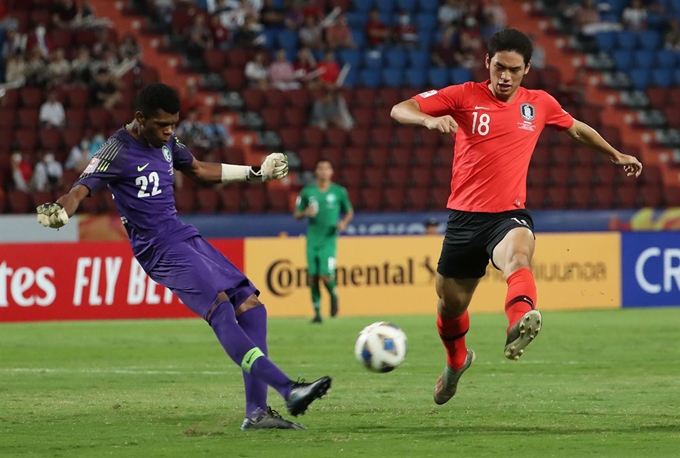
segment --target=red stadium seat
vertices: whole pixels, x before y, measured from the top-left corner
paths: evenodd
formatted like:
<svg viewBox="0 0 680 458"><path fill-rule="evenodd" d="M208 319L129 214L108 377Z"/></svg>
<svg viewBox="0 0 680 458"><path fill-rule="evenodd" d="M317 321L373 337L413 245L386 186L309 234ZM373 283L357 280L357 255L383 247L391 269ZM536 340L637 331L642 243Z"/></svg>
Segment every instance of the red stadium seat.
<svg viewBox="0 0 680 458"><path fill-rule="evenodd" d="M615 205L620 208L626 209L630 209L634 208L639 207L639 195L637 187L632 183L626 186L622 186L618 188L617 193L615 200Z"/></svg>
<svg viewBox="0 0 680 458"><path fill-rule="evenodd" d="M334 147L343 147L347 144L348 140L348 132L340 128L336 127L330 127L326 132L326 142L329 146Z"/></svg>
<svg viewBox="0 0 680 458"><path fill-rule="evenodd" d="M342 165L348 167L361 167L366 161L366 152L365 148L357 147L349 147L344 149L345 152L343 156Z"/></svg>
<svg viewBox="0 0 680 458"><path fill-rule="evenodd" d="M221 155L223 162L230 164L243 164L246 162L244 150L240 147L228 147L223 149Z"/></svg>
<svg viewBox="0 0 680 458"><path fill-rule="evenodd" d="M156 83L160 81L159 72L155 67L143 67L140 71L139 76L141 83L141 87L144 87L150 84Z"/></svg>
<svg viewBox="0 0 680 458"><path fill-rule="evenodd" d="M196 212L202 214L213 214L217 212L220 201L220 197L218 193L215 189L209 188L199 188L196 193L196 201L197 205L196 208Z"/></svg>
<svg viewBox="0 0 680 458"><path fill-rule="evenodd" d="M592 196L592 190L587 187L575 187L570 190L569 206L572 208L582 209L586 209L590 208L591 204Z"/></svg>
<svg viewBox="0 0 680 458"><path fill-rule="evenodd" d="M284 92L286 102L285 102L287 106L296 107L302 109L306 111L309 109L310 101L310 92L306 89L295 89Z"/></svg>
<svg viewBox="0 0 680 458"><path fill-rule="evenodd" d="M265 211L267 206L267 199L266 188L263 186L251 186L244 189L243 196L246 207L245 208L245 213L261 213Z"/></svg>
<svg viewBox="0 0 680 458"><path fill-rule="evenodd" d="M221 75L226 86L229 90L236 91L240 91L244 87L245 83L245 76L242 68L226 68L222 70Z"/></svg>
<svg viewBox="0 0 680 458"><path fill-rule="evenodd" d="M317 148L305 147L300 149L299 150L299 156L301 163L302 169L309 171L314 171L318 160L321 155L321 151Z"/></svg>
<svg viewBox="0 0 680 458"><path fill-rule="evenodd" d="M14 131L7 128L0 128L0 155L4 152L8 152L11 148L14 141Z"/></svg>
<svg viewBox="0 0 680 458"><path fill-rule="evenodd" d="M404 168L409 166L411 162L412 156L412 149L399 147L391 150L391 152L388 165L391 167L402 167Z"/></svg>
<svg viewBox="0 0 680 458"><path fill-rule="evenodd" d="M544 186L528 186L527 189L527 195L525 205L529 210L536 209L542 209L545 203L547 194L547 188Z"/></svg>
<svg viewBox="0 0 680 458"><path fill-rule="evenodd" d="M389 109L381 108L377 108L373 110L373 115L375 119L374 124L378 126L392 128L398 123L391 118Z"/></svg>
<svg viewBox="0 0 680 458"><path fill-rule="evenodd" d="M85 107L89 102L89 93L87 89L79 87L73 87L68 90L67 94L68 106L71 107ZM67 118L68 121L68 115Z"/></svg>
<svg viewBox="0 0 680 458"><path fill-rule="evenodd" d="M386 167L390 159L391 154L393 154L390 149L386 148L372 147L367 150L366 159L366 164L371 166L382 167Z"/></svg>
<svg viewBox="0 0 680 458"><path fill-rule="evenodd" d="M428 194L428 188L408 188L406 194L406 199L405 197L406 204L405 209L417 211L418 210L424 210L427 208Z"/></svg>
<svg viewBox="0 0 680 458"><path fill-rule="evenodd" d="M664 208L664 191L662 187L658 185L651 184L647 185L643 185L639 190L639 197L641 201L641 207Z"/></svg>
<svg viewBox="0 0 680 458"><path fill-rule="evenodd" d="M450 189L448 185L445 187L440 187L430 188L428 191L428 200L425 209L435 209L444 210L446 207L450 193Z"/></svg>
<svg viewBox="0 0 680 458"><path fill-rule="evenodd" d="M562 166L563 167L555 166L556 167L551 167L549 175L549 182L550 186L555 187L560 187L567 186L569 182L570 172L569 168Z"/></svg>
<svg viewBox="0 0 680 458"><path fill-rule="evenodd" d="M64 188L69 189L70 189L79 177L80 173L80 171L68 170L64 170L64 172L62 176L62 181Z"/></svg>
<svg viewBox="0 0 680 458"><path fill-rule="evenodd" d="M176 206L178 213L184 214L193 213L196 204L195 191L191 189L185 187L180 189L175 189L174 193Z"/></svg>
<svg viewBox="0 0 680 458"><path fill-rule="evenodd" d="M442 141L442 134L438 132L422 129L418 129L418 135L420 139L421 145L434 148L439 146Z"/></svg>
<svg viewBox="0 0 680 458"><path fill-rule="evenodd" d="M384 190L383 196L384 200L384 210L389 211L401 211L407 207L406 202L406 188L400 187L391 188Z"/></svg>
<svg viewBox="0 0 680 458"><path fill-rule="evenodd" d="M608 209L613 208L616 194L616 189L610 186L600 186L593 189L594 198L594 202L593 207L599 209Z"/></svg>
<svg viewBox="0 0 680 458"><path fill-rule="evenodd" d="M367 127L359 126L352 129L352 134L349 139L350 145L362 147L369 146L371 142L371 131Z"/></svg>
<svg viewBox="0 0 680 458"><path fill-rule="evenodd" d="M551 147L550 152L551 159L550 160L551 165L559 167L567 167L571 164L572 160L572 149L571 145L558 145Z"/></svg>
<svg viewBox="0 0 680 458"><path fill-rule="evenodd" d="M53 191L34 191L32 195L33 204L37 207L42 204L55 201L55 197Z"/></svg>
<svg viewBox="0 0 680 458"><path fill-rule="evenodd" d="M35 130L39 125L39 108L22 108L18 110L19 126L27 129L31 129Z"/></svg>
<svg viewBox="0 0 680 458"><path fill-rule="evenodd" d="M382 204L382 197L380 189L372 188L362 188L360 191L360 195L359 206L362 210L367 211L380 211Z"/></svg>
<svg viewBox="0 0 680 458"><path fill-rule="evenodd" d="M280 189L276 189L274 190L269 190L268 195L268 211L275 213L287 213L291 211L290 207L289 209L290 201L289 196L287 191Z"/></svg>
<svg viewBox="0 0 680 458"><path fill-rule="evenodd" d="M406 147L413 147L415 143L415 129L410 126L399 126L394 130L394 135L399 146Z"/></svg>
<svg viewBox="0 0 680 458"><path fill-rule="evenodd" d="M359 167L348 167L342 169L339 179L340 184L341 184L347 188L357 188L361 187L363 176L363 168Z"/></svg>
<svg viewBox="0 0 680 458"><path fill-rule="evenodd" d="M284 149L294 151L298 150L301 144L302 136L302 131L298 128L294 128L293 127L280 129L278 133L281 138L282 143Z"/></svg>
<svg viewBox="0 0 680 458"><path fill-rule="evenodd" d="M354 91L354 96L353 100L352 105L357 106L368 108L373 108L376 103L376 90L371 88L365 88L356 88Z"/></svg>
<svg viewBox="0 0 680 458"><path fill-rule="evenodd" d="M55 49L60 49L58 48L67 49L71 48L73 40L73 35L71 31L67 28L56 28L51 30L50 35L50 39Z"/></svg>
<svg viewBox="0 0 680 458"><path fill-rule="evenodd" d="M35 87L24 87L20 89L20 97L23 107L30 108L34 108L39 109L43 101L43 90L39 88Z"/></svg>
<svg viewBox="0 0 680 458"><path fill-rule="evenodd" d="M416 147L413 151L411 158L411 164L414 166L430 167L433 165L435 156L436 150L428 147ZM451 151L447 148L447 155L451 155Z"/></svg>
<svg viewBox="0 0 680 458"><path fill-rule="evenodd" d="M429 187L433 179L432 174L432 169L428 167L413 167L409 169L409 176L407 182L408 186L419 188L425 188Z"/></svg>
<svg viewBox="0 0 680 458"><path fill-rule="evenodd" d="M103 199L102 194L96 192L95 194L82 200L80 205L78 209L78 214L97 214L101 213L103 205L102 201Z"/></svg>
<svg viewBox="0 0 680 458"><path fill-rule="evenodd" d="M385 87L378 90L378 97L381 106L383 110L387 110L388 114L391 108L391 107L401 102L402 101L401 96L399 89L393 88Z"/></svg>
<svg viewBox="0 0 680 458"><path fill-rule="evenodd" d="M387 179L385 185L389 187L401 188L405 187L408 181L409 174L409 170L404 167L399 167L395 168L391 168L387 170Z"/></svg>
<svg viewBox="0 0 680 458"><path fill-rule="evenodd" d="M548 207L552 209L561 210L567 208L569 201L569 189L565 186L557 186L548 188Z"/></svg>
<svg viewBox="0 0 680 458"><path fill-rule="evenodd" d="M241 95L244 101L245 106L246 110L258 112L263 108L265 102L264 97L264 91L258 88L246 88L242 90Z"/></svg>
<svg viewBox="0 0 680 458"><path fill-rule="evenodd" d="M73 128L84 129L87 119L87 113L85 107L70 107L65 109L66 119L66 123L67 127Z"/></svg>
<svg viewBox="0 0 680 458"><path fill-rule="evenodd" d="M536 187L543 187L548 185L549 179L549 173L550 169L545 166L536 166L532 165L529 169L527 177L527 182L529 186Z"/></svg>
<svg viewBox="0 0 680 458"><path fill-rule="evenodd" d="M11 190L7 192L7 197L6 208L8 213L19 214L28 213L34 211L33 201L30 194L21 191L15 190Z"/></svg>
<svg viewBox="0 0 680 458"><path fill-rule="evenodd" d="M372 108L360 107L356 107L352 109L352 114L354 119L358 126L367 127L371 127L374 123L374 114Z"/></svg>
<svg viewBox="0 0 680 458"><path fill-rule="evenodd" d="M621 171L617 167L610 163L608 164L603 164L595 169L594 176L596 183L601 186L606 186L611 187L621 182Z"/></svg>
<svg viewBox="0 0 680 458"><path fill-rule="evenodd" d="M598 153L588 148L580 147L576 147L573 151L573 160L572 162L576 165L580 165L584 166L589 165L595 165L598 163L600 156Z"/></svg>
<svg viewBox="0 0 680 458"><path fill-rule="evenodd" d="M31 152L35 150L37 146L37 141L38 139L34 130L30 129L17 130L15 138L19 148L23 152Z"/></svg>
<svg viewBox="0 0 680 458"><path fill-rule="evenodd" d="M62 135L64 147L69 150L75 145L80 143L83 138L84 133L82 129L74 128L70 128L62 130Z"/></svg>
<svg viewBox="0 0 680 458"><path fill-rule="evenodd" d="M40 129L38 133L39 142L42 149L60 149L62 141L61 140L62 136L59 130L53 129Z"/></svg>
<svg viewBox="0 0 680 458"><path fill-rule="evenodd" d="M320 148L324 145L325 136L325 132L319 128L315 127L308 126L303 128L302 132L302 136L303 144L309 147L313 147Z"/></svg>
<svg viewBox="0 0 680 458"><path fill-rule="evenodd" d="M267 129L275 131L279 129L282 124L283 118L283 113L281 107L267 107L260 110L260 116L261 116L265 126ZM287 124L297 128L301 124Z"/></svg>
<svg viewBox="0 0 680 458"><path fill-rule="evenodd" d="M386 181L387 173L387 169L383 167L367 167L363 169L363 175L362 184L364 187L368 187L376 189L382 189Z"/></svg>
<svg viewBox="0 0 680 458"><path fill-rule="evenodd" d="M93 107L88 109L87 116L89 126L97 131L102 131L106 130L109 125L111 119L111 115L109 111L102 107Z"/></svg>
<svg viewBox="0 0 680 458"><path fill-rule="evenodd" d="M282 119L284 124L290 126L302 126L307 124L307 111L303 108L295 106L291 106L284 108Z"/></svg>
<svg viewBox="0 0 680 458"><path fill-rule="evenodd" d="M8 89L2 99L0 99L0 113L4 109L14 108L19 105L20 91L17 89Z"/></svg>
<svg viewBox="0 0 680 458"><path fill-rule="evenodd" d="M247 63L251 58L251 52L245 49L234 48L227 51L227 62L230 67L236 68L243 69Z"/></svg>
<svg viewBox="0 0 680 458"><path fill-rule="evenodd" d="M343 160L344 152L343 148L339 147L328 147L323 149L321 153L321 157L329 161L333 167L337 169L341 166Z"/></svg>
<svg viewBox="0 0 680 458"><path fill-rule="evenodd" d="M242 199L242 188L238 186L231 186L219 189L218 193L220 200L220 204L223 213L232 214L240 213L243 206Z"/></svg>
<svg viewBox="0 0 680 458"><path fill-rule="evenodd" d="M204 50L203 58L209 71L213 73L218 73L226 66L227 60L227 56L225 52L219 49L209 48Z"/></svg>
<svg viewBox="0 0 680 458"><path fill-rule="evenodd" d="M373 145L381 147L387 147L391 146L392 142L392 127L375 127L372 129L372 133Z"/></svg>
<svg viewBox="0 0 680 458"><path fill-rule="evenodd" d="M282 90L274 88L270 88L265 90L265 102L267 106L274 106L281 107L285 106L287 101L286 96Z"/></svg>
<svg viewBox="0 0 680 458"><path fill-rule="evenodd" d="M593 168L589 166L579 166L572 168L570 172L569 183L571 186L575 186L581 188L587 188L594 183L593 172Z"/></svg>
<svg viewBox="0 0 680 458"><path fill-rule="evenodd" d="M433 165L440 167L446 168L450 171L452 166L453 160L453 148L444 146L436 149L435 154L433 158Z"/></svg>
<svg viewBox="0 0 680 458"><path fill-rule="evenodd" d="M434 185L438 187L445 187L450 185L452 177L452 173L451 169L447 168L439 167L435 167L433 170Z"/></svg>

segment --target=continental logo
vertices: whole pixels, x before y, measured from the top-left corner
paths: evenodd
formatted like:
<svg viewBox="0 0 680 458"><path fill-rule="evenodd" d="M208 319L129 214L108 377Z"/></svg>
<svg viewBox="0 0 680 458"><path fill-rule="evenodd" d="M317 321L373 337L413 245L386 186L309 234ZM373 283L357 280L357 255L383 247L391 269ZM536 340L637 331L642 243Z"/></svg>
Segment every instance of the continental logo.
<svg viewBox="0 0 680 458"><path fill-rule="evenodd" d="M602 282L607 281L608 277L607 263L603 261L597 261L591 262L580 262L550 263L533 262L532 271L536 281L564 283L569 282ZM487 281L492 281L505 282L504 276L501 272L489 265L485 279Z"/></svg>
<svg viewBox="0 0 680 458"><path fill-rule="evenodd" d="M367 264L339 265L336 269L337 285L347 287L362 287L405 286L434 284L436 272L436 262L429 255L421 258L409 257L400 262L386 261L376 264ZM298 289L307 287L308 282L307 267L295 265L290 259L277 259L266 269L266 283L270 292L276 296L283 297L290 295Z"/></svg>

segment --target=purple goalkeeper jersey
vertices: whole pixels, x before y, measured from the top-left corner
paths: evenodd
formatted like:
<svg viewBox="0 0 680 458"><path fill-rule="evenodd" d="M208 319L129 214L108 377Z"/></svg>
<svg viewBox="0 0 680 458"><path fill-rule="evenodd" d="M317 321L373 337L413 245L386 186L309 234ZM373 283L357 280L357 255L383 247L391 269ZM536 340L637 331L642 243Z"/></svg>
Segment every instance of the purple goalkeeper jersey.
<svg viewBox="0 0 680 458"><path fill-rule="evenodd" d="M172 245L198 235L197 229L180 221L177 215L174 197L174 170L189 166L193 160L193 156L174 135L167 144L159 148L142 143L121 127L99 149L74 185L85 185L90 191L90 196L107 185L111 192L118 211L129 236L133 253L144 269L148 271L156 264L160 256Z"/></svg>

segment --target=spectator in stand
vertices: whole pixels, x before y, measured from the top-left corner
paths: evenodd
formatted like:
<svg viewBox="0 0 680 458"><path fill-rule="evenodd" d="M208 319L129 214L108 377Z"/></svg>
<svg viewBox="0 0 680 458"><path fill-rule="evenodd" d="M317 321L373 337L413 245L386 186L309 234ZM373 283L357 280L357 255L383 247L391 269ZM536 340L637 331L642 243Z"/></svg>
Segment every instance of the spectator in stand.
<svg viewBox="0 0 680 458"><path fill-rule="evenodd" d="M431 57L434 64L440 67L452 67L457 65L456 54L458 51L457 45L458 41L458 36L456 27L452 25L448 25L442 30L440 39L434 45Z"/></svg>
<svg viewBox="0 0 680 458"><path fill-rule="evenodd" d="M205 22L205 16L202 14L196 14L193 19L192 25L188 27L186 31L187 39L187 51L190 56L203 56L203 52L205 49L212 48L212 39L210 31Z"/></svg>
<svg viewBox="0 0 680 458"><path fill-rule="evenodd" d="M6 31L5 39L2 45L2 58L7 59L11 56L21 54L26 51L27 43L27 36L21 33L13 28L11 28Z"/></svg>
<svg viewBox="0 0 680 458"><path fill-rule="evenodd" d="M351 31L348 25L346 16L344 14L340 14L336 19L334 24L330 26L326 29L326 43L330 49L341 49L354 48L355 46L351 35Z"/></svg>
<svg viewBox="0 0 680 458"><path fill-rule="evenodd" d="M284 21L285 15L283 10L277 6L274 0L265 0L263 6L262 10L260 12L260 21L266 29L278 29L284 27Z"/></svg>
<svg viewBox="0 0 680 458"><path fill-rule="evenodd" d="M286 51L280 48L276 53L274 62L270 65L269 72L269 78L273 87L283 90L288 90L297 89L301 87L300 83L297 79L293 65L287 60Z"/></svg>
<svg viewBox="0 0 680 458"><path fill-rule="evenodd" d="M72 78L73 82L83 84L89 84L92 76L92 60L90 56L90 50L85 46L81 46L78 50L76 58L71 61Z"/></svg>
<svg viewBox="0 0 680 458"><path fill-rule="evenodd" d="M623 26L628 30L639 31L643 30L647 28L647 11L646 9L640 0L632 0L630 5L623 10L622 19Z"/></svg>
<svg viewBox="0 0 680 458"><path fill-rule="evenodd" d="M43 127L52 128L63 128L65 123L65 111L62 103L58 100L56 92L53 90L49 92L47 99L40 108L39 117L40 122Z"/></svg>
<svg viewBox="0 0 680 458"><path fill-rule="evenodd" d="M122 99L122 96L118 89L115 78L104 68L100 68L95 75L89 87L90 93L90 101L93 106L102 106L111 111L117 103Z"/></svg>
<svg viewBox="0 0 680 458"><path fill-rule="evenodd" d="M184 98L182 99L181 108L182 115L191 111L196 111L200 114L203 110L203 104L199 96L199 90L197 85L194 79L190 79L187 81L186 88L184 94Z"/></svg>
<svg viewBox="0 0 680 458"><path fill-rule="evenodd" d="M60 48L53 52L50 57L50 62L47 66L46 72L47 70L48 86L53 87L63 85L70 82L72 69L69 61L65 57L64 50Z"/></svg>
<svg viewBox="0 0 680 458"><path fill-rule="evenodd" d="M368 44L373 47L379 47L385 45L389 41L390 35L389 29L380 19L378 10L375 9L370 12L369 19L365 27L365 31Z"/></svg>
<svg viewBox="0 0 680 458"><path fill-rule="evenodd" d="M220 119L220 115L217 113L212 113L211 122L205 124L204 130L204 134L211 148L218 148L230 146L232 142L229 132L225 124Z"/></svg>
<svg viewBox="0 0 680 458"><path fill-rule="evenodd" d="M583 0L582 4L574 8L565 9L565 16L572 17L574 25L582 36L591 36L600 31L613 30L620 30L622 25L602 22L595 0Z"/></svg>
<svg viewBox="0 0 680 458"><path fill-rule="evenodd" d="M127 60L140 60L142 56L142 51L135 37L132 33L128 32L123 37L118 48L119 58L124 61Z"/></svg>
<svg viewBox="0 0 680 458"><path fill-rule="evenodd" d="M439 221L435 218L429 218L425 221L424 225L425 229L425 234L428 235L434 235L438 234L439 225Z"/></svg>
<svg viewBox="0 0 680 458"><path fill-rule="evenodd" d="M253 60L247 62L244 73L250 87L258 87L265 90L269 85L269 73L267 68L265 65L265 55L263 51L259 51L254 55Z"/></svg>
<svg viewBox="0 0 680 458"><path fill-rule="evenodd" d="M394 36L396 43L406 47L415 47L418 43L418 31L416 26L411 23L411 15L407 12L402 12L398 17L394 32Z"/></svg>
<svg viewBox="0 0 680 458"><path fill-rule="evenodd" d="M188 112L187 118L179 123L176 134L178 138L191 148L193 147L202 149L206 149L210 147L210 143L205 134L205 125L199 120L197 110Z"/></svg>
<svg viewBox="0 0 680 458"><path fill-rule="evenodd" d="M562 84L559 88L559 100L562 105L581 105L586 103L586 93L588 84L587 77L587 70L583 67L577 67L574 74L574 78L570 81Z"/></svg>
<svg viewBox="0 0 680 458"><path fill-rule="evenodd" d="M32 179L32 186L35 191L52 191L58 189L62 185L63 169L62 164L56 160L54 154L48 150L43 156L42 160L37 163L35 167Z"/></svg>
<svg viewBox="0 0 680 458"><path fill-rule="evenodd" d="M38 24L35 28L30 31L27 37L26 51L31 52L35 49L38 49L42 58L47 59L52 48L52 43L46 35L46 29L44 25Z"/></svg>
<svg viewBox="0 0 680 458"><path fill-rule="evenodd" d="M46 72L46 68L40 49L36 47L29 54L28 61L26 62L25 69L26 85L33 86L43 87L45 84Z"/></svg>
<svg viewBox="0 0 680 458"><path fill-rule="evenodd" d="M18 22L15 18L8 16L8 6L6 2L2 2L0 5L0 30L7 30L16 29L18 26Z"/></svg>
<svg viewBox="0 0 680 458"><path fill-rule="evenodd" d="M91 0L81 0L81 5L78 10L78 16L81 20L88 21L96 18L95 11L91 3Z"/></svg>
<svg viewBox="0 0 680 458"><path fill-rule="evenodd" d="M485 21L485 25L481 28L482 32L482 38L488 40L495 33L505 28L507 24L507 15L499 0L491 0L483 7L482 11Z"/></svg>
<svg viewBox="0 0 680 458"><path fill-rule="evenodd" d="M322 96L314 101L309 123L314 126L324 130L332 126L339 127L349 132L354 126L354 122L348 109L344 98L337 89L330 89L325 91Z"/></svg>
<svg viewBox="0 0 680 458"><path fill-rule="evenodd" d="M301 46L313 49L320 49L324 47L322 29L315 16L310 15L305 17L304 25L300 28L298 33L301 45Z"/></svg>
<svg viewBox="0 0 680 458"><path fill-rule="evenodd" d="M53 26L58 27L70 27L75 20L77 20L79 11L77 6L74 0L55 0L51 7L52 21Z"/></svg>
<svg viewBox="0 0 680 458"><path fill-rule="evenodd" d="M26 81L26 63L23 54L19 54L17 55L11 55L7 58L5 72L5 83L12 84L18 86L23 86Z"/></svg>
<svg viewBox="0 0 680 458"><path fill-rule="evenodd" d="M536 33L532 33L528 35L532 42L533 47L533 51L531 61L531 65L532 69L541 69L545 68L545 50L541 45L536 42L537 38Z"/></svg>
<svg viewBox="0 0 680 458"><path fill-rule="evenodd" d="M442 26L454 25L462 23L465 10L461 0L446 0L446 3L440 6L438 10L438 20Z"/></svg>
<svg viewBox="0 0 680 458"><path fill-rule="evenodd" d="M15 189L25 192L29 192L31 180L33 173L33 168L29 162L25 160L21 152L17 151L14 151L11 157L11 162L12 176Z"/></svg>
<svg viewBox="0 0 680 458"><path fill-rule="evenodd" d="M299 2L294 2L291 6L290 11L286 15L284 19L284 24L286 28L297 31L303 26L304 22L304 16L302 11L303 7Z"/></svg>
<svg viewBox="0 0 680 458"><path fill-rule="evenodd" d="M472 28L465 28L460 32L459 43L459 47L458 51L455 55L456 65L465 68L473 68L477 63L479 53L483 53L483 44L481 39L476 34L476 29Z"/></svg>
<svg viewBox="0 0 680 458"><path fill-rule="evenodd" d="M677 18L672 18L669 24L669 29L664 37L664 48L678 52L680 49L680 23Z"/></svg>
<svg viewBox="0 0 680 458"><path fill-rule="evenodd" d="M106 140L102 132L96 132L92 137L90 142L90 146L89 155L91 160L94 155L105 142Z"/></svg>
<svg viewBox="0 0 680 458"><path fill-rule="evenodd" d="M323 85L329 88L336 87L337 81L340 73L340 69L339 65L335 59L333 51L327 50L324 55L324 60L317 65L320 73L319 79Z"/></svg>
<svg viewBox="0 0 680 458"><path fill-rule="evenodd" d="M262 25L258 23L253 16L249 15L245 16L243 26L238 29L234 37L234 42L237 47L249 48L253 48L261 44L263 39L261 35Z"/></svg>
<svg viewBox="0 0 680 458"><path fill-rule="evenodd" d="M230 34L229 29L222 24L218 15L214 15L210 17L210 34L213 45L216 49L225 50L229 48L230 44Z"/></svg>
<svg viewBox="0 0 680 458"><path fill-rule="evenodd" d="M81 142L73 146L70 151L65 164L66 170L73 170L78 172L82 172L88 164L90 160L90 140L86 137L81 140Z"/></svg>
<svg viewBox="0 0 680 458"><path fill-rule="evenodd" d="M310 88L316 87L318 84L318 77L315 72L318 68L317 62L312 53L308 48L301 48L298 52L298 59L294 67L296 76L303 84Z"/></svg>

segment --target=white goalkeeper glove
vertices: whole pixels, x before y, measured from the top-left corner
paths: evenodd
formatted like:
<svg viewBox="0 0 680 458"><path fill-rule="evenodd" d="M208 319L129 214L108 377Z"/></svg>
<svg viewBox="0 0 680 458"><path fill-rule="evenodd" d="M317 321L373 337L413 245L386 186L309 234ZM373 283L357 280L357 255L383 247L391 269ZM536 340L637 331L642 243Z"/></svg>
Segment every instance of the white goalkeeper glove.
<svg viewBox="0 0 680 458"><path fill-rule="evenodd" d="M37 207L37 219L40 224L44 226L57 229L62 227L69 221L69 217L66 211L62 205L58 203L46 203Z"/></svg>
<svg viewBox="0 0 680 458"><path fill-rule="evenodd" d="M259 179L264 182L274 180L278 180L284 178L288 173L289 168L287 156L281 153L272 153L267 156L263 162L259 170L251 172L255 179Z"/></svg>

